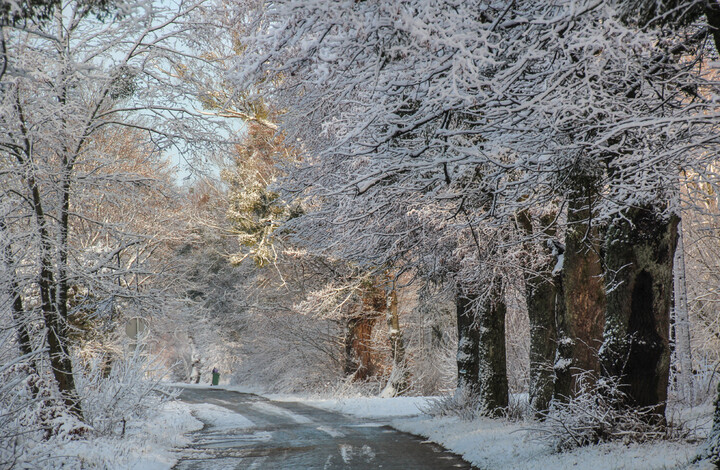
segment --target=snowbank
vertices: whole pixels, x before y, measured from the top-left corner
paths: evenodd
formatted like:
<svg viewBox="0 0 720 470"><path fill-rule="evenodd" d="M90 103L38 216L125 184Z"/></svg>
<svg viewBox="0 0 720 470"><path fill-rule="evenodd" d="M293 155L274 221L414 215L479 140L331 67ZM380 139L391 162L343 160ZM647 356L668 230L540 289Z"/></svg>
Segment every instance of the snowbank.
<svg viewBox="0 0 720 470"><path fill-rule="evenodd" d="M242 415L231 411L226 408L217 405L209 404L193 404L188 406L191 408L193 415L203 422L212 426L216 430L241 429L251 428L255 426L253 422Z"/></svg>
<svg viewBox="0 0 720 470"><path fill-rule="evenodd" d="M640 470L690 468L698 469L711 467L690 464L697 454L697 446L684 443L666 441L642 445L613 443L581 448L567 453L553 453L549 447L532 439L532 431L527 429L528 424L480 418L472 421L463 421L457 418L435 418L425 416L409 419L395 419L391 425L400 430L422 436L445 447L480 468L501 470L520 469L525 470L538 469L555 469Z"/></svg>
<svg viewBox="0 0 720 470"><path fill-rule="evenodd" d="M614 470L709 469L713 467L705 462L692 464L701 444L695 445L680 442L664 441L641 445L614 443L581 448L567 453L554 453L548 446L533 439L532 424L496 419L479 418L468 422L455 417L430 417L423 412L434 399L430 397L409 397L383 398L363 397L321 400L279 395L268 396L277 401L300 401L308 405L359 417L372 419L387 418L396 429L424 437L445 447L479 468L498 470L583 469Z"/></svg>
<svg viewBox="0 0 720 470"><path fill-rule="evenodd" d="M168 470L177 462L178 456L172 449L187 445L191 441L185 434L202 428L204 424L192 416L190 407L182 402L175 401L166 403L151 416L139 424L128 423L125 439L100 437L89 440L66 441L58 444L53 450L54 460L41 463L37 462L42 468L52 469L57 468L79 468L115 470L137 469L150 470Z"/></svg>
<svg viewBox="0 0 720 470"><path fill-rule="evenodd" d="M390 418L416 416L423 414L423 410L427 409L429 402L434 399L430 397L402 397L390 398L368 397L357 397L338 399L303 399L295 397L282 395L272 395L268 398L278 401L300 401L304 404L358 417L373 419L378 418Z"/></svg>

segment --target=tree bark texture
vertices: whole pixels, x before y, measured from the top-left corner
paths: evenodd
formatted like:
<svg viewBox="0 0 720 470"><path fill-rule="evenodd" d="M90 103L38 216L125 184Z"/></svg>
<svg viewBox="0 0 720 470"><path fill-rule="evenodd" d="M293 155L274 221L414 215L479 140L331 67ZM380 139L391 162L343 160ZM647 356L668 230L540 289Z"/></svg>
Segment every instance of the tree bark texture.
<svg viewBox="0 0 720 470"><path fill-rule="evenodd" d="M375 354L371 345L372 334L377 318L373 317L358 316L350 319L347 324L346 340L345 341L346 353L345 374L348 376L353 376L354 380L362 381L376 375L378 370Z"/></svg>
<svg viewBox="0 0 720 470"><path fill-rule="evenodd" d="M476 290L458 286L457 296L458 350L457 356L458 374L458 382L456 396L464 396L475 402L481 411L489 415L497 415L508 406L509 397L506 363L505 325L506 307L503 290L502 281L499 277L493 280L488 293L481 295Z"/></svg>
<svg viewBox="0 0 720 470"><path fill-rule="evenodd" d="M606 252L606 263L608 288L606 319L601 357L605 374L620 377L630 406L652 408L653 420L664 420L665 405L669 375L670 357L669 339L670 313L673 284L673 259L676 246L678 217L672 216L666 219L656 207L640 207L627 210L613 221L607 231Z"/></svg>
<svg viewBox="0 0 720 470"><path fill-rule="evenodd" d="M353 376L353 380L364 381L381 373L381 361L372 345L372 336L375 325L379 318L388 309L385 291L376 279L372 278L373 283L366 285L362 293L360 311L357 315L352 316L347 323L345 341L345 376Z"/></svg>
<svg viewBox="0 0 720 470"><path fill-rule="evenodd" d="M485 412L490 415L497 416L509 405L509 393L506 363L505 323L507 309L504 298L502 279L498 277L493 280L489 295L481 302L475 305L480 309L475 316L479 325L478 364L478 396L479 402Z"/></svg>
<svg viewBox="0 0 720 470"><path fill-rule="evenodd" d="M562 302L559 279L553 279L552 270L544 272L544 275L534 274L526 280L526 298L530 328L530 380L529 395L530 403L534 410L540 413L547 411L554 394L555 386L555 375L554 366L557 349L556 306L557 301ZM547 268L553 268L554 264Z"/></svg>
<svg viewBox="0 0 720 470"><path fill-rule="evenodd" d="M458 372L457 379L456 398L461 398L462 396L473 397L477 396L479 366L478 357L480 334L479 330L480 326L475 317L474 304L478 297L458 285L456 295L456 307L458 338L458 342L456 359Z"/></svg>
<svg viewBox="0 0 720 470"><path fill-rule="evenodd" d="M40 237L40 273L38 284L40 292L41 306L46 327L48 331L47 340L52 371L65 404L69 411L82 420L82 408L75 386L72 363L70 357L68 348L67 315L67 305L60 307L59 302L63 299L67 299L67 291L59 296L58 289L59 285L67 288L67 283L58 283L53 271L53 243L47 226L48 222L43 207L39 189L35 179L31 176L27 181L32 197L32 203Z"/></svg>
<svg viewBox="0 0 720 470"><path fill-rule="evenodd" d="M705 4L705 14L710 31L712 35L716 51L720 53L720 3L716 0L707 0Z"/></svg>
<svg viewBox="0 0 720 470"><path fill-rule="evenodd" d="M540 221L545 237L538 238L541 250L533 250L531 246L527 246L526 253L535 253L539 251L544 261L539 266L533 265L532 260L527 260L525 275L525 294L530 330L530 369L529 398L530 404L540 417L547 411L554 394L555 386L555 375L554 366L557 349L557 332L556 319L558 305L562 305L561 313L564 309L564 300L561 289L561 275L564 249L551 238L556 234L550 228L552 221L550 216ZM533 233L532 221L524 211L518 215L518 224L528 237L532 237Z"/></svg>
<svg viewBox="0 0 720 470"><path fill-rule="evenodd" d="M386 386L380 395L383 397L391 397L403 395L406 393L409 387L409 375L405 361L405 348L401 330L398 309L398 300L395 282L391 280L391 287L388 295L387 312L387 319L389 330L389 337L392 359L392 369Z"/></svg>
<svg viewBox="0 0 720 470"><path fill-rule="evenodd" d="M677 247L675 252L674 267L674 304L675 320L674 324L675 336L675 356L680 367L677 374L678 384L678 390L684 399L690 403L694 402L694 392L690 327L689 314L687 300L687 293L682 226L682 221L679 221L677 229Z"/></svg>
<svg viewBox="0 0 720 470"><path fill-rule="evenodd" d="M31 366L37 370L32 357L33 350L26 322L21 290L17 280L12 250L12 246L8 240L4 240L3 255L2 261L8 273L9 280L8 295L12 301L11 308L13 321L17 334L18 347L22 355L27 357L31 362ZM0 235L7 234L7 228L3 220L0 220Z"/></svg>
<svg viewBox="0 0 720 470"><path fill-rule="evenodd" d="M562 281L565 308L558 318L558 353L555 365L556 378L555 396L559 399L573 396L577 393L575 375L588 371L595 375L599 374L600 369L597 352L602 344L605 304L605 289L601 257L599 229L593 221L593 206L596 196L596 191L588 181L578 185L568 202L567 225Z"/></svg>
<svg viewBox="0 0 720 470"><path fill-rule="evenodd" d="M706 457L714 464L716 468L720 468L720 382L717 387L716 398L714 404L714 411L712 428L708 436L706 445L707 453Z"/></svg>

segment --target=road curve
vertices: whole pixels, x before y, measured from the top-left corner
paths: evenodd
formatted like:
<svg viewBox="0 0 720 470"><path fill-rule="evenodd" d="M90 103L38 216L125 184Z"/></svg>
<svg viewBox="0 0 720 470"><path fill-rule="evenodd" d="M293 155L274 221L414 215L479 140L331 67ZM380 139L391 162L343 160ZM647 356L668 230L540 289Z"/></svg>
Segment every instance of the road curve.
<svg viewBox="0 0 720 470"><path fill-rule="evenodd" d="M435 444L395 430L377 421L362 420L296 403L270 401L257 395L217 389L183 388L180 399L192 404L212 404L242 415L245 419L238 418L238 428L231 425L216 426L206 421L204 428L192 434L193 443L181 450L181 458L173 470L199 470L204 469L221 470L240 469L297 470L315 469L330 470L366 469L421 470L456 470L473 468L466 462Z"/></svg>

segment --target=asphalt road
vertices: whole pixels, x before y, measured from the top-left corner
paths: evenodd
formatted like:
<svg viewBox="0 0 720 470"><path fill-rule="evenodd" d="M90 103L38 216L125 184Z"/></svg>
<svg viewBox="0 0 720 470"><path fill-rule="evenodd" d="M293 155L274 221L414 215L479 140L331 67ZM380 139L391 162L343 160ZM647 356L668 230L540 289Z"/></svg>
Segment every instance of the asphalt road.
<svg viewBox="0 0 720 470"><path fill-rule="evenodd" d="M298 470L313 469L331 470L348 469L446 470L471 469L469 464L435 444L393 429L379 421L362 420L296 403L270 401L257 395L216 389L202 389L189 388L183 389L180 399L190 403L204 403L216 405L241 414L252 422L255 426L235 428L225 425L216 428L212 423L206 423L204 428L192 434L193 443L181 451L182 458L173 469L177 470L193 470L202 469L223 470L238 469Z"/></svg>

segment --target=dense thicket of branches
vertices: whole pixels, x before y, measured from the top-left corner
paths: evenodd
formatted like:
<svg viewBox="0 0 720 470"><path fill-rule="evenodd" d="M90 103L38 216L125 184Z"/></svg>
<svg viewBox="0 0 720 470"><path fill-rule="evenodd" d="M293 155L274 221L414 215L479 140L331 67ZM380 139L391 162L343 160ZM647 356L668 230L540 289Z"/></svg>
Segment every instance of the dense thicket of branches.
<svg viewBox="0 0 720 470"><path fill-rule="evenodd" d="M508 375L508 357L526 363L530 403L537 417L565 416L597 394L616 412L637 407L644 427L664 425L674 343L680 390L692 390L689 316L706 325L706 357L717 353L716 317L708 287L716 284L717 153L720 148L716 43L720 44L720 4L714 0L631 0L477 1L404 0L400 1L245 0L240 2L32 1L0 4L0 301L24 367L13 371L42 376L34 395L57 383L63 407L82 420L75 358L108 351L102 343L124 317L156 317L157 349L185 362L174 369L178 379L198 381L214 365L274 389L322 388L333 382L363 382L388 395L419 389L438 391L456 378L455 400L494 416L508 409L510 388L522 381ZM221 182L177 192L163 153L172 148L198 156L220 151L237 118L244 123ZM425 372L436 365L419 357L435 350L446 367L447 348L457 337L456 374ZM694 278L686 290L683 246L687 240L687 270ZM523 313L522 333L513 338L519 312ZM673 294L678 318L671 330Z"/></svg>
<svg viewBox="0 0 720 470"><path fill-rule="evenodd" d="M189 105L197 95L199 78L215 69L213 62L195 53L204 36L225 29L226 23L198 19L205 2L177 2L160 6L144 1L99 2L3 2L13 18L2 17L0 87L0 246L3 257L1 284L3 320L16 332L17 346L25 361L45 382L51 395L56 384L64 409L83 420L82 400L78 393L78 359L89 360L89 356L109 354L117 326L127 317L148 317L160 311L159 305L171 290L169 275L163 285L156 283L158 275L167 273L166 246L179 222L174 176L162 152L173 146L179 150L218 147L223 143L218 131L220 124Z"/></svg>
<svg viewBox="0 0 720 470"><path fill-rule="evenodd" d="M565 288L550 307L531 301L538 284L528 286L528 307L549 309L549 325L532 327L535 332L557 327L559 362L555 363L557 378L569 371L558 396L575 393L571 375L581 369L620 376L630 404L654 406L661 416L669 370L669 323L673 260L679 204L692 204L683 188L692 183L714 189L717 175L711 168L717 137L716 80L708 64L710 31L697 16L703 9L690 2L643 9L638 17L626 3L579 1L491 3L415 1L330 4L323 2L250 3L242 59L232 79L247 96L261 96L285 108L280 124L290 140L301 142L303 156L282 182L287 195L302 199L310 211L290 224L298 241L327 253L371 265L398 264L429 279L440 276L457 282L474 312L469 325L486 325L488 307L502 301L494 286L518 270L519 253L530 245L565 242L564 264L521 263L528 272L563 272L552 284ZM493 359L479 347L475 364L458 367L489 371ZM554 360L554 350L533 361L545 368ZM494 375L479 376L479 390ZM460 337L460 348L472 347ZM648 389L633 384L655 383Z"/></svg>

